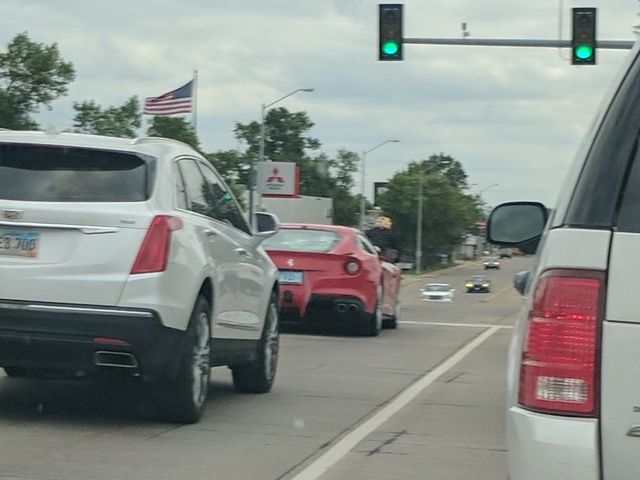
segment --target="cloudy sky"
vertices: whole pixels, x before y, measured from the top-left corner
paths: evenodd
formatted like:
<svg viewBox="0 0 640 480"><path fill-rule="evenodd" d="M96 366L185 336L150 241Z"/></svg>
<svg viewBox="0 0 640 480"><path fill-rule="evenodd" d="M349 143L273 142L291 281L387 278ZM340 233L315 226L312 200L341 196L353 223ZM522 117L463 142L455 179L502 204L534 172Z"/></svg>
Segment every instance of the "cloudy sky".
<svg viewBox="0 0 640 480"><path fill-rule="evenodd" d="M198 133L205 151L239 148L232 131L235 122L258 121L261 103L269 103L299 87L313 87L316 92L296 94L279 104L293 111L305 110L315 125L311 134L321 140L323 152L333 156L341 147L361 153L388 139L401 140L372 151L367 158L367 182L384 181L409 162L443 152L461 161L469 175L473 194L480 192L489 204L516 199L536 199L552 205L580 140L628 51L599 50L597 67L569 65L568 52L549 48L507 48L406 45L404 62L377 62L377 0L113 0L97 2L74 0L3 0L0 21L0 41L4 46L18 33L27 31L33 41L58 44L63 57L75 65L77 76L67 96L54 102L52 111L41 112L36 119L44 126L71 127L73 114L72 103L93 99L103 106L120 105L131 96L155 96L188 82L196 68L199 72L198 107ZM632 27L640 22L638 0L534 0L405 0L405 37L460 38L460 22L466 22L472 38L557 39L561 6L564 39L570 38L570 7L598 6L599 39L633 40Z"/></svg>

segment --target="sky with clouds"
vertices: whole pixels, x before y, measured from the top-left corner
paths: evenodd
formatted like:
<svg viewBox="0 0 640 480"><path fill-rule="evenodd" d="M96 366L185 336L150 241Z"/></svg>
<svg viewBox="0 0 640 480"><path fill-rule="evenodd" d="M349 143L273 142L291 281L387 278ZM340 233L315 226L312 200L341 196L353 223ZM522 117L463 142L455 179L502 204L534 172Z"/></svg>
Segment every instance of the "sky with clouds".
<svg viewBox="0 0 640 480"><path fill-rule="evenodd" d="M104 106L119 106L131 96L155 96L185 84L198 69L198 134L205 152L242 147L233 136L234 123L259 120L261 103L269 103L298 88L313 87L314 93L299 93L278 104L292 111L305 110L315 125L311 133L322 142L322 151L332 156L342 148L361 153L388 139L400 139L367 155L367 185L387 179L410 162L443 152L459 160L467 171L472 193L480 192L489 205L516 199L540 200L552 206L579 143L629 51L599 50L597 66L570 66L568 51L549 48L512 48L404 45L404 62L377 62L377 0L150 0L94 2L75 0L3 0L0 21L0 44L7 45L18 33L27 32L33 41L58 44L64 59L73 63L77 73L67 95L36 116L42 126L72 127L73 103L92 99ZM635 40L632 27L640 22L638 0L543 0L528 2L509 0L406 0L405 5L405 37L460 38L462 21L467 23L471 38L557 39L561 22L564 40L570 37L570 7L598 7L598 38L610 40Z"/></svg>

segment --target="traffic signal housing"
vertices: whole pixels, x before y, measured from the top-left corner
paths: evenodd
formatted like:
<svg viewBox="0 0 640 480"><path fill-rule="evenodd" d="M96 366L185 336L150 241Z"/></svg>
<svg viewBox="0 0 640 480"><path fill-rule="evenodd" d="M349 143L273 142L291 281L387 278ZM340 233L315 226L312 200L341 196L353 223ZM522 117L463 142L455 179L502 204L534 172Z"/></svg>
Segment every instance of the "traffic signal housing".
<svg viewBox="0 0 640 480"><path fill-rule="evenodd" d="M378 52L380 61L399 61L403 60L403 4L379 4L379 43Z"/></svg>
<svg viewBox="0 0 640 480"><path fill-rule="evenodd" d="M572 65L596 65L596 50L597 46L596 31L596 8L579 7L572 9L572 39L571 43L572 55Z"/></svg>

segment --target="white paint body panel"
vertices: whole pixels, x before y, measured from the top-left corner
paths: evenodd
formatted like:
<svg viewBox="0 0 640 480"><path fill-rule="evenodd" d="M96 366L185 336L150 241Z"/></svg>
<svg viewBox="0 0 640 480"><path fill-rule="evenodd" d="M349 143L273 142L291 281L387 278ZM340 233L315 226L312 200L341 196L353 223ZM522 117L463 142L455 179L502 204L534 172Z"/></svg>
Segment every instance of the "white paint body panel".
<svg viewBox="0 0 640 480"><path fill-rule="evenodd" d="M528 312L531 305L530 296L518 316L510 346L507 367L507 437L510 480L565 480L569 479L584 480L599 479L599 449L598 445L599 419L585 419L531 412L519 406L518 399L520 363L526 330ZM548 269L575 269L606 270L608 258L610 231L562 228L547 231L534 274L534 279ZM535 289L535 283L530 290Z"/></svg>

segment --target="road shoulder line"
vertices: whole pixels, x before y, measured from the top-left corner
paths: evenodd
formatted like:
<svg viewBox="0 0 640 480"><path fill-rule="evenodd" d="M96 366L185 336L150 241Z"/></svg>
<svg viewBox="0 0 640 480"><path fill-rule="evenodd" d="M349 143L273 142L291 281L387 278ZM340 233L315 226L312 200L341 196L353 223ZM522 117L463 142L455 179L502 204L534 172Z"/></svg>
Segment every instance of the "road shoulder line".
<svg viewBox="0 0 640 480"><path fill-rule="evenodd" d="M398 321L399 324L415 325L428 326L439 326L454 327L477 328L485 328L496 327L502 329L511 329L514 327L510 325L494 325L490 324L468 323L439 322L432 322L410 321Z"/></svg>
<svg viewBox="0 0 640 480"><path fill-rule="evenodd" d="M316 480L344 457L364 439L387 421L407 405L440 377L454 367L468 355L482 344L495 333L501 330L501 326L487 326L487 329L446 359L432 370L407 387L390 402L343 437L303 470L294 476L292 480Z"/></svg>

